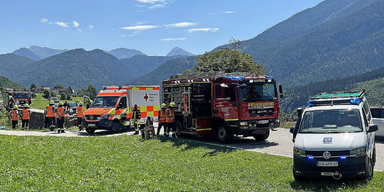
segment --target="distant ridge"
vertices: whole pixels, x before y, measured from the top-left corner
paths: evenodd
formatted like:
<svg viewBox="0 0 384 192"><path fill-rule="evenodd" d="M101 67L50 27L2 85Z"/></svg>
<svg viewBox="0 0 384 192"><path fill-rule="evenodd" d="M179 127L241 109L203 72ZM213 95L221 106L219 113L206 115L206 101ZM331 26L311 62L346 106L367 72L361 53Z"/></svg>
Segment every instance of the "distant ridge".
<svg viewBox="0 0 384 192"><path fill-rule="evenodd" d="M175 47L165 56L169 57L176 56L192 56L195 55L191 53L186 51L181 48L177 47Z"/></svg>

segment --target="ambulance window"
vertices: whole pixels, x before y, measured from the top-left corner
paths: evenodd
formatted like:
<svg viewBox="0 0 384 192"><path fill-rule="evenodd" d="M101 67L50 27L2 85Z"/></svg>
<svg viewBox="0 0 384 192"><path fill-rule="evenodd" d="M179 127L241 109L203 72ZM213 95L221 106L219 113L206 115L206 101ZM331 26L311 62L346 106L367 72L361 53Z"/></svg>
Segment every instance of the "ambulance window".
<svg viewBox="0 0 384 192"><path fill-rule="evenodd" d="M118 109L119 108L127 108L127 101L126 97L122 97L120 100Z"/></svg>

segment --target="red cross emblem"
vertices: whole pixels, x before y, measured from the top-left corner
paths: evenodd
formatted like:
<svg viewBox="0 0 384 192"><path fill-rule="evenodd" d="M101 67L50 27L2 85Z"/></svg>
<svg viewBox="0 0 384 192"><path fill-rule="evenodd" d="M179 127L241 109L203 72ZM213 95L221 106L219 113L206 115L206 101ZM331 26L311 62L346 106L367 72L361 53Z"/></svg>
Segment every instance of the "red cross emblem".
<svg viewBox="0 0 384 192"><path fill-rule="evenodd" d="M144 97L144 98L146 102L149 97L147 96L147 92Z"/></svg>

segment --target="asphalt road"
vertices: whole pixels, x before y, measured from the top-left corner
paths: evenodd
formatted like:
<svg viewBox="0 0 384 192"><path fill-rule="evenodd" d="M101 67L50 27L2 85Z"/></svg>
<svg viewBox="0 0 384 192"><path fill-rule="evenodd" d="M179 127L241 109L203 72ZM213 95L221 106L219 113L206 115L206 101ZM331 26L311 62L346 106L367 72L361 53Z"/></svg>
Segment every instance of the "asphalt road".
<svg viewBox="0 0 384 192"><path fill-rule="evenodd" d="M293 148L292 135L289 131L289 129L278 128L276 131L272 131L269 138L265 141L256 141L251 137L235 137L234 141L230 144L225 145L234 148L250 151L282 156L289 157L293 157ZM0 130L0 134L5 135L33 136L53 136L76 137L101 136L106 136L129 135L133 135L133 131L123 133L113 134L109 134L108 131L97 130L94 134L89 134L84 131L68 131L65 133L59 134L56 132L46 132L24 131L14 131ZM384 171L384 138L376 138L376 147L377 159L375 169L377 171ZM188 137L188 139L194 140L199 142L212 144L219 145L224 145L210 140L208 138L194 137Z"/></svg>

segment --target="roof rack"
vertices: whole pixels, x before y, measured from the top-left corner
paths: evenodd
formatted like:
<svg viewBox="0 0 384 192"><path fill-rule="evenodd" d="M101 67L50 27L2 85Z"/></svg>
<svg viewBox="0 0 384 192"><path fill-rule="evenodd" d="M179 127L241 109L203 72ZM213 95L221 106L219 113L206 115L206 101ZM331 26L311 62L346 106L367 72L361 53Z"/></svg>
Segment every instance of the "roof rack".
<svg viewBox="0 0 384 192"><path fill-rule="evenodd" d="M362 91L348 91L332 92L328 93L326 92L320 93L311 98L307 105L308 107L319 106L323 106L344 105L358 105L360 104L365 93L365 92L364 88Z"/></svg>
<svg viewBox="0 0 384 192"><path fill-rule="evenodd" d="M336 99L341 98L339 99L346 98L361 98L365 93L365 89L361 90L363 91L348 91L330 92L326 92L320 93L311 98L311 100L324 99Z"/></svg>

